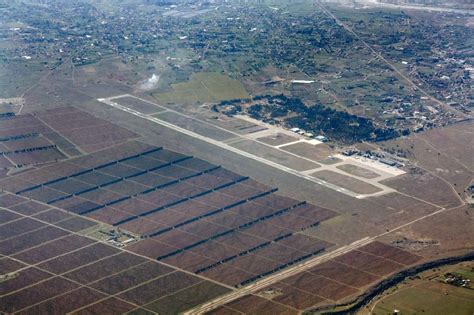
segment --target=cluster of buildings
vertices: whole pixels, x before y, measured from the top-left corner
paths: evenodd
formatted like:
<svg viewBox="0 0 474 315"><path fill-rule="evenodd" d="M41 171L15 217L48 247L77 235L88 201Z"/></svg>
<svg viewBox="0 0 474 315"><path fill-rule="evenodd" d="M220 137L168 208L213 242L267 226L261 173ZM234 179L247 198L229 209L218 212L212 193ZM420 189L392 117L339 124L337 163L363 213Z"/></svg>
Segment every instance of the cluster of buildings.
<svg viewBox="0 0 474 315"><path fill-rule="evenodd" d="M103 235L104 235L105 239L106 242L116 247L120 248L135 242L138 241L138 237L136 237L128 232L124 232L118 228L116 229L104 230L100 230L99 233Z"/></svg>
<svg viewBox="0 0 474 315"><path fill-rule="evenodd" d="M446 275L445 273L445 278L444 280L446 283L460 287L466 288L470 288L471 279L466 279L462 276L458 274L448 273Z"/></svg>
<svg viewBox="0 0 474 315"><path fill-rule="evenodd" d="M309 138L313 138L317 140L322 142L326 142L329 140L326 136L322 135L318 135L316 136L312 133L311 132L307 132L304 130L294 127L296 128L292 128L289 130L300 135L302 135Z"/></svg>
<svg viewBox="0 0 474 315"><path fill-rule="evenodd" d="M388 166L395 167L402 167L406 165L403 162L391 157L388 157L384 154L370 151L362 152L359 150L352 148L350 148L342 152L342 155L347 156L358 156L372 160L377 161Z"/></svg>

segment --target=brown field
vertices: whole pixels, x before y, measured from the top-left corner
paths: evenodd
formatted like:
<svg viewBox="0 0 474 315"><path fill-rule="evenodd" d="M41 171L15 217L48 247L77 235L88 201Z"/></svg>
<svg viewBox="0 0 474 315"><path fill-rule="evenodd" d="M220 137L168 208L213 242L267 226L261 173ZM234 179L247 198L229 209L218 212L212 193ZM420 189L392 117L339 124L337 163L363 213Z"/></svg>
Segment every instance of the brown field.
<svg viewBox="0 0 474 315"><path fill-rule="evenodd" d="M230 286L235 286L246 280L251 278L256 275L248 272L231 266L226 264L221 264L213 268L208 270L200 274L201 275L208 278Z"/></svg>
<svg viewBox="0 0 474 315"><path fill-rule="evenodd" d="M0 230L0 241L2 241L16 236L22 234L38 229L46 225L38 221L32 219L26 218L22 218L22 219L5 224L4 224Z"/></svg>
<svg viewBox="0 0 474 315"><path fill-rule="evenodd" d="M0 179L0 189L7 191L14 192L16 192L24 189L31 186L34 183L26 181L19 178L5 177L7 178ZM1 199L0 201L0 205L2 203ZM0 175L1 178L4 175ZM26 201L26 199L23 200ZM6 177L6 172L5 175Z"/></svg>
<svg viewBox="0 0 474 315"><path fill-rule="evenodd" d="M218 261L226 257L231 256L239 252L236 248L228 246L212 241L199 246L190 249L190 251L194 253L202 256L206 256L214 260Z"/></svg>
<svg viewBox="0 0 474 315"><path fill-rule="evenodd" d="M331 155L335 154L335 151L325 144L321 144L315 145L307 143L302 142L302 143L291 144L291 145L280 147L284 150L312 160L317 161L327 159Z"/></svg>
<svg viewBox="0 0 474 315"><path fill-rule="evenodd" d="M6 273L10 273L20 269L26 266L26 265L15 260L5 257L1 256L3 257L0 257L0 265L2 272Z"/></svg>
<svg viewBox="0 0 474 315"><path fill-rule="evenodd" d="M226 264L257 275L261 274L265 272L270 271L278 267L281 263L267 259L263 257L252 254L239 257L227 263Z"/></svg>
<svg viewBox="0 0 474 315"><path fill-rule="evenodd" d="M115 314L122 314L128 312L136 307L132 305L116 298L112 297L84 308L80 310L72 313L78 315L100 315L109 312Z"/></svg>
<svg viewBox="0 0 474 315"><path fill-rule="evenodd" d="M474 143L472 131L474 126L472 121L449 126L441 129L433 129L425 133L419 135L420 139L427 141L431 144L438 150L442 151L446 155L451 157L459 163L474 172L474 161L470 157Z"/></svg>
<svg viewBox="0 0 474 315"><path fill-rule="evenodd" d="M96 211L86 214L86 218L87 217L112 225L122 220L129 218L132 214L125 213L114 208L110 207L105 207Z"/></svg>
<svg viewBox="0 0 474 315"><path fill-rule="evenodd" d="M205 188L199 187L192 185L190 185L184 182L178 182L180 183L173 184L165 187L160 190L177 195L184 198L193 196L194 195L207 191L207 189ZM211 187L214 188L216 187Z"/></svg>
<svg viewBox="0 0 474 315"><path fill-rule="evenodd" d="M414 248L408 245L401 248L407 250L419 255L433 259L460 254L474 246L474 218L468 205L454 210L445 212L422 221L417 222L398 231L386 235L382 240L390 244L405 237L410 240L433 241L431 245Z"/></svg>
<svg viewBox="0 0 474 315"><path fill-rule="evenodd" d="M183 202L173 206L167 208L166 212L170 211L174 217L176 214L176 212L183 214L185 214L191 216L196 216L204 214L216 209L217 209L217 207L206 204L199 202L194 199L195 200L190 200L186 202ZM150 217L154 217L155 214L151 214ZM171 210L175 210L174 214ZM163 221L166 222L166 220ZM167 219L170 220L172 219ZM160 222L162 221L157 221Z"/></svg>
<svg viewBox="0 0 474 315"><path fill-rule="evenodd" d="M360 251L356 250L335 258L336 261L340 262L358 269L375 274L381 276L385 276L396 271L398 271L404 268L404 266L395 262Z"/></svg>
<svg viewBox="0 0 474 315"><path fill-rule="evenodd" d="M256 218L268 215L277 211L273 208L269 207L261 204L270 198L272 198L271 195L266 195L268 196L261 197L254 200L231 208L230 211L236 214L247 217ZM256 203L257 200L260 203Z"/></svg>
<svg viewBox="0 0 474 315"><path fill-rule="evenodd" d="M109 256L110 256L119 252L117 249L101 244L94 244L90 246L75 252L70 253L53 259L43 263L39 265L40 268L54 273L59 274L67 272L67 271Z"/></svg>
<svg viewBox="0 0 474 315"><path fill-rule="evenodd" d="M68 235L69 233L55 227L51 226L46 226L41 228L19 236L0 242L0 254L7 255L12 255L16 253L20 252L41 244L47 241L49 241Z"/></svg>
<svg viewBox="0 0 474 315"><path fill-rule="evenodd" d="M39 219L39 220L54 224L55 223L65 220L72 217L72 214L68 213L68 212L56 209L52 209L45 211L35 215L32 217Z"/></svg>
<svg viewBox="0 0 474 315"><path fill-rule="evenodd" d="M216 297L229 292L229 290L223 287L209 281L204 281L180 291L157 300L145 306L146 308L163 315L172 314L177 314L183 311L203 303Z"/></svg>
<svg viewBox="0 0 474 315"><path fill-rule="evenodd" d="M83 198L91 201L98 204L104 204L120 198L124 196L105 189L99 188L97 189L96 189L86 193L82 193L81 196ZM96 173L98 172L93 172Z"/></svg>
<svg viewBox="0 0 474 315"><path fill-rule="evenodd" d="M291 198L286 197L276 194L272 194L259 198L255 199L254 202L260 205L261 205L275 209L281 209L289 207L295 205L299 203L299 201Z"/></svg>
<svg viewBox="0 0 474 315"><path fill-rule="evenodd" d="M236 214L231 211L224 211L222 212L217 214L211 217L207 218L208 221L230 228L235 228L242 224L243 224L252 220L252 218L247 217Z"/></svg>
<svg viewBox="0 0 474 315"><path fill-rule="evenodd" d="M250 235L239 232L236 232L229 234L218 238L218 239L215 240L221 243L232 246L238 248L242 250L249 248L251 248L265 241L260 238Z"/></svg>
<svg viewBox="0 0 474 315"><path fill-rule="evenodd" d="M30 201L28 202L19 204L9 208L12 210L21 214L29 216L44 211L50 207L47 206L34 201Z"/></svg>
<svg viewBox="0 0 474 315"><path fill-rule="evenodd" d="M304 310L308 308L324 302L325 301L323 298L281 283L265 288L255 294L274 301L299 310Z"/></svg>
<svg viewBox="0 0 474 315"><path fill-rule="evenodd" d="M335 216L337 216L337 213L331 210L313 205L308 203L305 203L305 204L298 207L292 210L293 214L308 218L316 222L317 221L322 221L327 220Z"/></svg>
<svg viewBox="0 0 474 315"><path fill-rule="evenodd" d="M291 230L276 226L266 222L260 222L262 223L255 224L253 225L249 228L244 229L243 232L266 240L272 240L280 236L282 236L291 233Z"/></svg>
<svg viewBox="0 0 474 315"><path fill-rule="evenodd" d="M418 165L449 182L457 192L462 192L469 183L473 176L474 168L474 162L472 158L473 137L472 136L472 122L465 122L442 128L437 128L421 133L413 135L406 139L401 140L397 139L383 143L383 147L390 149L400 149L408 152L408 157L413 161L417 161Z"/></svg>
<svg viewBox="0 0 474 315"><path fill-rule="evenodd" d="M203 238L208 238L214 235L219 234L225 231L227 231L230 229L202 220L200 220L183 226L179 228L188 233L196 235Z"/></svg>
<svg viewBox="0 0 474 315"><path fill-rule="evenodd" d="M359 250L394 261L400 264L407 265L411 265L423 258L421 256L415 255L392 246L379 242L373 242L358 249Z"/></svg>
<svg viewBox="0 0 474 315"><path fill-rule="evenodd" d="M195 243L204 239L203 237L202 237L185 232L179 229L174 229L168 232L158 235L154 239L165 244L179 248L183 248L184 247Z"/></svg>
<svg viewBox="0 0 474 315"><path fill-rule="evenodd" d="M155 205L141 200L136 198L132 198L118 203L112 205L112 207L121 211L135 215L149 211L155 209L156 207Z"/></svg>
<svg viewBox="0 0 474 315"><path fill-rule="evenodd" d="M172 294L185 288L194 285L202 280L196 277L190 276L184 273L178 271L163 276L127 291L119 295L121 298L141 306L158 299L168 294Z"/></svg>
<svg viewBox="0 0 474 315"><path fill-rule="evenodd" d="M83 237L74 235L70 235L56 240L22 252L13 256L14 258L33 265L54 257L60 255L64 254L69 252L86 246L95 242L93 240Z"/></svg>
<svg viewBox="0 0 474 315"><path fill-rule="evenodd" d="M0 296L3 296L13 292L32 285L39 282L52 277L52 275L48 273L33 267L25 269L20 272L17 277L11 279L6 281L2 281L2 286L0 286ZM10 272L15 270L7 269L3 269L5 264L2 264L2 260L8 259L4 258L4 259L0 260L0 264L2 267L2 271Z"/></svg>
<svg viewBox="0 0 474 315"><path fill-rule="evenodd" d="M368 194L375 193L381 191L381 189L372 185L359 180L352 177L333 172L332 171L324 170L325 171L320 171L310 174L313 176L326 181L330 183L357 193L364 194Z"/></svg>
<svg viewBox="0 0 474 315"><path fill-rule="evenodd" d="M126 253L120 253L120 254L100 260L96 262L80 268L74 270L63 275L64 277L83 284L87 284L96 281L137 265L144 263L146 259L132 254Z"/></svg>
<svg viewBox="0 0 474 315"><path fill-rule="evenodd" d="M381 183L397 190L401 192L415 197L424 200L428 201L442 207L446 207L447 208L456 206L461 203L452 188L445 182L439 178L427 173L418 174L411 172L394 178L381 181Z"/></svg>
<svg viewBox="0 0 474 315"><path fill-rule="evenodd" d="M265 257L283 264L290 262L298 258L306 255L306 253L299 251L295 249L280 245L274 241L272 244L256 251L255 250L255 254Z"/></svg>
<svg viewBox="0 0 474 315"><path fill-rule="evenodd" d="M298 231L304 228L309 226L314 223L318 222L319 221L315 221L299 216L287 212L279 216L274 217L267 221L268 223L294 231Z"/></svg>
<svg viewBox="0 0 474 315"><path fill-rule="evenodd" d="M173 226L180 223L192 218L195 214L190 212L189 215L177 211L179 211L181 207L170 207L163 211L155 212L142 218L148 220L155 222L160 225L156 225L158 226L162 225L166 227ZM189 212L193 211L195 205L200 206L195 202L192 201L180 204L181 205L185 205L191 208ZM202 208L209 209L206 207L200 207Z"/></svg>
<svg viewBox="0 0 474 315"><path fill-rule="evenodd" d="M131 245L127 246L127 250L150 258L155 259L170 252L177 250L179 248L159 242L151 238L148 238Z"/></svg>
<svg viewBox="0 0 474 315"><path fill-rule="evenodd" d="M248 295L235 301L229 303L225 306L242 313L247 314L251 314L274 315L272 314L284 315L297 314L297 311L286 307L263 298L256 296L252 295Z"/></svg>
<svg viewBox="0 0 474 315"><path fill-rule="evenodd" d="M337 262L333 260L330 260L308 270L308 272L323 276L329 279L334 280L352 287L359 288L364 287L380 279L376 276L359 270Z"/></svg>
<svg viewBox="0 0 474 315"><path fill-rule="evenodd" d="M72 232L78 232L92 227L98 224L99 223L89 220L85 219L81 217L76 216L56 223L57 226Z"/></svg>
<svg viewBox="0 0 474 315"><path fill-rule="evenodd" d="M252 187L241 184L238 184L219 190L219 192L227 195L241 199L247 199L251 197L259 195L259 194L263 192Z"/></svg>
<svg viewBox="0 0 474 315"><path fill-rule="evenodd" d="M1 224L4 224L17 219L21 218L21 216L13 212L9 211L5 209L0 209L0 220Z"/></svg>
<svg viewBox="0 0 474 315"><path fill-rule="evenodd" d="M279 244L293 248L301 251L307 253L312 253L325 248L332 246L333 244L328 242L317 239L306 235L300 234L295 234L290 237L279 241Z"/></svg>
<svg viewBox="0 0 474 315"><path fill-rule="evenodd" d="M369 179L380 177L380 175L375 172L355 165L349 164L342 164L344 165L337 166L337 168L343 171L353 175Z"/></svg>
<svg viewBox="0 0 474 315"><path fill-rule="evenodd" d="M153 221L146 218L139 218L120 225L121 228L123 229L139 235L146 235L155 232L164 228L166 228L166 226Z"/></svg>
<svg viewBox="0 0 474 315"><path fill-rule="evenodd" d="M107 294L116 294L135 286L132 291L120 295L128 301L144 304L164 296L180 296L178 292L184 292L203 280L146 259L103 244L96 243L91 239L71 234L47 225L34 231L5 240L1 244L8 244L17 250L26 249L13 258L33 264L37 264L37 267L29 267L7 257L0 257L0 267L2 272L17 272L16 276L2 282L0 289L1 300L0 305L0 312L10 313L18 311L22 314L57 313L73 312L88 305L93 304L77 313L83 314L98 314L106 308L108 313L111 309L127 311L137 307L122 301L107 299ZM209 292L205 292L204 296L212 298L228 290L213 283ZM33 244L38 246L29 250L27 248ZM89 285L90 287L80 287L79 283ZM56 231L60 231L64 236L59 237ZM109 305L114 300L116 305ZM163 307L161 303L155 307ZM190 307L195 305L190 302ZM50 239L44 239L48 235ZM9 244L13 240L15 244Z"/></svg>
<svg viewBox="0 0 474 315"><path fill-rule="evenodd" d="M307 272L302 272L292 277L285 279L280 282L297 288L303 291L334 301L342 299L352 295L360 292L354 288L348 286L331 280L327 278L320 276Z"/></svg>
<svg viewBox="0 0 474 315"><path fill-rule="evenodd" d="M225 206L236 202L240 200L238 199L221 193L217 191L215 191L196 198L194 198L194 201L220 208Z"/></svg>
<svg viewBox="0 0 474 315"><path fill-rule="evenodd" d="M323 277L321 277L317 282L312 285L310 289L310 293L316 294L330 300L336 301L340 300L345 299L350 296L353 296L361 293L352 287L339 283Z"/></svg>
<svg viewBox="0 0 474 315"><path fill-rule="evenodd" d="M180 253L161 260L164 263L170 264L179 268L193 272L212 264L216 262L216 261L201 255L195 254L189 251L184 251Z"/></svg>
<svg viewBox="0 0 474 315"><path fill-rule="evenodd" d="M116 294L127 289L154 278L173 272L171 268L155 262L149 262L137 266L126 270L114 275L112 275L89 285L91 287L108 294Z"/></svg>
<svg viewBox="0 0 474 315"><path fill-rule="evenodd" d="M227 179L220 177L215 176L208 173L207 173L200 176L187 179L183 182L201 187L209 188L214 187L220 186L220 185L231 182L232 180Z"/></svg>
<svg viewBox="0 0 474 315"><path fill-rule="evenodd" d="M7 313L12 313L55 296L75 289L80 286L64 279L57 277L48 280L22 290L2 297L2 303L0 303L0 311Z"/></svg>
<svg viewBox="0 0 474 315"><path fill-rule="evenodd" d="M18 313L23 315L30 314L43 314L47 313L54 314L64 314L86 305L93 303L105 297L106 296L94 290L87 288L83 287L78 289L59 296L36 305Z"/></svg>

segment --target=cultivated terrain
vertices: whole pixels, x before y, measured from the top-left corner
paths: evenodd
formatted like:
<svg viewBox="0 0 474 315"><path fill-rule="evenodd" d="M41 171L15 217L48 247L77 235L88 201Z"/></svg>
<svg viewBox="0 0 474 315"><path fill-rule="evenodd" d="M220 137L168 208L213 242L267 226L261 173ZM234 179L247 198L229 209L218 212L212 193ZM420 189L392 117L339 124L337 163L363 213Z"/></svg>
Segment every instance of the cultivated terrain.
<svg viewBox="0 0 474 315"><path fill-rule="evenodd" d="M398 307L403 312L432 311L426 301L439 298L439 306L453 314L472 314L472 285L462 281L472 279L472 253L474 249L474 125L472 121L474 61L474 14L467 5L461 11L427 11L375 6L352 7L314 1L156 1L45 0L0 2L0 314L291 314L336 312L387 313Z"/></svg>

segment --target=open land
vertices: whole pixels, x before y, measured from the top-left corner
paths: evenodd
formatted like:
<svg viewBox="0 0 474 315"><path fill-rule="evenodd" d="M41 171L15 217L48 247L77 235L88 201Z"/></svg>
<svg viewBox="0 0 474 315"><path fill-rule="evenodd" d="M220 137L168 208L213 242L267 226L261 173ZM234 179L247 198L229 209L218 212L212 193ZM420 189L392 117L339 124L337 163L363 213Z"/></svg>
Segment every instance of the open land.
<svg viewBox="0 0 474 315"><path fill-rule="evenodd" d="M473 301L473 292L469 285L464 287L460 284L449 282L451 277L461 277L459 281L466 280L472 280L473 276L472 267L472 263L466 262L435 269L424 272L408 280L394 288L386 292L372 303L365 308L361 313L368 309L374 314L383 314L398 309L402 312L411 313L425 312L432 314L443 314L447 312L454 314L467 314L473 311L474 307Z"/></svg>
<svg viewBox="0 0 474 315"><path fill-rule="evenodd" d="M53 6L2 4L0 14L7 21L0 30L10 41L2 46L2 97L8 98L0 113L0 313L131 313L295 314L350 302L386 278L428 261L468 253L474 249L473 212L467 201L473 174L472 129L466 71L471 32L465 17L453 13L435 17L444 22L436 29L440 36L432 37L433 20L423 21L421 13L365 10L355 11L305 2L290 5L276 0L266 5L166 9L149 3L122 7L93 1L77 7L70 3L55 7L64 22L50 24L48 32L38 33ZM439 298L446 285L434 282L415 285L390 295L374 306L375 312L383 312L405 302L404 310L418 309L407 296L420 295L423 300L438 299L443 307L469 299L463 289L450 287L448 300ZM102 19L84 19L93 12L107 12ZM78 31L85 23L93 25L90 35ZM386 35L394 26L405 38ZM437 56L436 73L429 64L432 54ZM59 40L38 40L38 36L58 36ZM64 27L70 33L68 43L63 42ZM426 38L427 45L413 44L419 38ZM289 131L290 127L304 129L301 133ZM76 30L66 20L78 21ZM102 36L120 30L120 36ZM461 268L461 273L467 277L471 271ZM304 46L307 59L299 54Z"/></svg>

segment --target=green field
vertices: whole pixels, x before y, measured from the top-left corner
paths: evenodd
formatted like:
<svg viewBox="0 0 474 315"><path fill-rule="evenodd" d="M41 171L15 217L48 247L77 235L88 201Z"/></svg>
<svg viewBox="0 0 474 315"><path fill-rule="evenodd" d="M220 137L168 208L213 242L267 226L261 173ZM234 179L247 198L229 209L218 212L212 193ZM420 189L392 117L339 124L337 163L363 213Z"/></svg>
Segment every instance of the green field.
<svg viewBox="0 0 474 315"><path fill-rule="evenodd" d="M474 290L470 289L462 288L439 282L434 282L412 287L402 290L379 301L374 309L373 314L381 315L382 314L392 314L395 309L399 310L401 314L424 314L443 315L447 314L456 315L472 315L474 312Z"/></svg>
<svg viewBox="0 0 474 315"><path fill-rule="evenodd" d="M466 279L468 279L472 281L470 282L474 282L474 269L463 268L459 268L452 272L453 273L457 275L459 275Z"/></svg>
<svg viewBox="0 0 474 315"><path fill-rule="evenodd" d="M224 100L243 98L250 97L241 83L241 82L219 73L211 72L204 72L191 75L189 81L171 85L172 91L168 92L152 94L161 103L195 103L218 102Z"/></svg>

